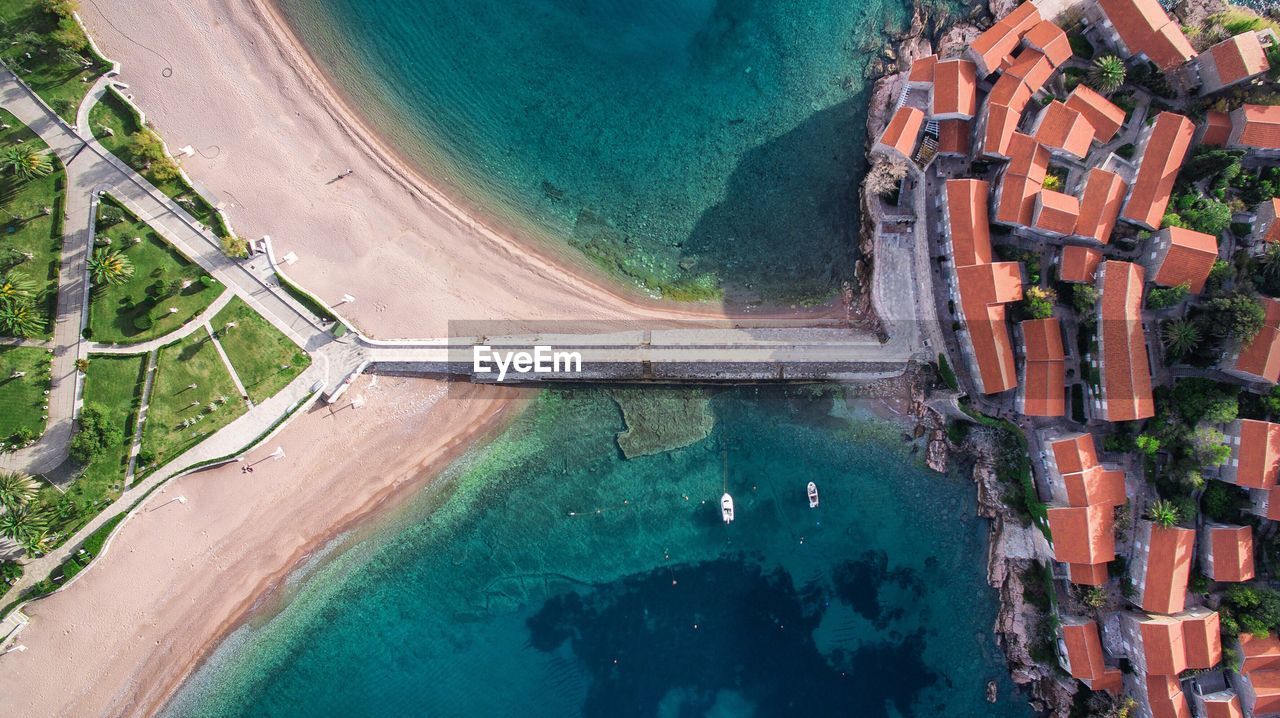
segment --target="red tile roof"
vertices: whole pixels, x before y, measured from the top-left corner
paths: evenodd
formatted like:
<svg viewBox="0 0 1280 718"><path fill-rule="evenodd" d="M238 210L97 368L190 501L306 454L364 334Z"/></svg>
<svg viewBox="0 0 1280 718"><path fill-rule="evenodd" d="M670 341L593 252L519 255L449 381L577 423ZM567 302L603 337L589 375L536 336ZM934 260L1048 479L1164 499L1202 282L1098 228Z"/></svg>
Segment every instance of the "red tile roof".
<svg viewBox="0 0 1280 718"><path fill-rule="evenodd" d="M1167 614L1181 612L1185 606L1186 592L1195 540L1194 530L1178 527L1166 528L1155 525L1150 525L1150 544L1145 560L1145 575L1140 604L1144 610Z"/></svg>
<svg viewBox="0 0 1280 718"><path fill-rule="evenodd" d="M1267 297L1259 297L1265 310L1263 327L1255 337L1246 345L1241 350L1234 366L1236 370L1262 378L1272 383L1280 382L1280 300Z"/></svg>
<svg viewBox="0 0 1280 718"><path fill-rule="evenodd" d="M1074 507L1070 506L1062 507L1056 506L1048 508L1048 518L1053 539L1054 559L1069 564L1102 565L1105 578L1105 564L1114 559L1115 555L1113 507L1100 504L1090 506Z"/></svg>
<svg viewBox="0 0 1280 718"><path fill-rule="evenodd" d="M1055 317L1038 320L1028 320L1021 323L1025 358L1022 413L1031 416L1065 416L1065 359L1059 322Z"/></svg>
<svg viewBox="0 0 1280 718"><path fill-rule="evenodd" d="M990 28L978 35L970 45L968 49L970 56L976 59L984 76L998 68L1004 59L1017 47L1022 35L1040 21L1040 15L1034 4L1028 1L1018 6L1008 15L997 22Z"/></svg>
<svg viewBox="0 0 1280 718"><path fill-rule="evenodd" d="M1068 564L1068 575L1070 583L1093 586L1101 586L1107 583L1109 575L1107 562L1096 564Z"/></svg>
<svg viewBox="0 0 1280 718"><path fill-rule="evenodd" d="M1184 635L1184 643L1188 668L1196 670L1208 669L1218 664L1222 657L1220 618L1218 613L1202 607L1188 610L1181 615L1181 623Z"/></svg>
<svg viewBox="0 0 1280 718"><path fill-rule="evenodd" d="M1229 139L1231 131L1231 118L1225 111L1209 110L1206 114L1206 128L1201 140L1204 145L1225 146Z"/></svg>
<svg viewBox="0 0 1280 718"><path fill-rule="evenodd" d="M1074 231L1074 235L1095 240L1103 244L1108 243L1121 209L1127 188L1123 178L1116 174L1099 168L1093 168L1087 174L1081 200L1079 218Z"/></svg>
<svg viewBox="0 0 1280 718"><path fill-rule="evenodd" d="M1066 33L1055 24L1047 20L1042 20L1029 30L1023 37L1023 41L1026 45L1043 53L1055 67L1059 66L1070 59L1073 53Z"/></svg>
<svg viewBox="0 0 1280 718"><path fill-rule="evenodd" d="M1200 56L1200 62L1210 60L1220 86L1227 86L1254 76L1270 69L1265 51L1255 31L1248 31L1215 44Z"/></svg>
<svg viewBox="0 0 1280 718"><path fill-rule="evenodd" d="M973 351L981 390L987 394L999 393L1017 386L1016 371L1004 304L1022 299L1021 265L1014 262L1005 262L956 268L960 302Z"/></svg>
<svg viewBox="0 0 1280 718"><path fill-rule="evenodd" d="M923 57L918 58L912 62L907 79L908 83L917 84L932 84L934 80L934 71L938 58L936 54L931 54Z"/></svg>
<svg viewBox="0 0 1280 718"><path fill-rule="evenodd" d="M1170 287L1188 283L1191 294L1200 294L1218 255L1218 247L1216 238L1210 235L1178 227L1169 227L1160 231L1154 238L1169 243L1168 249L1156 272L1153 281L1157 284Z"/></svg>
<svg viewBox="0 0 1280 718"><path fill-rule="evenodd" d="M1280 106L1270 106L1245 104L1231 113L1233 135L1237 135L1234 141L1236 145L1263 149L1280 149Z"/></svg>
<svg viewBox="0 0 1280 718"><path fill-rule="evenodd" d="M1205 718L1243 718L1239 696L1233 693L1220 693L1202 696L1205 708Z"/></svg>
<svg viewBox="0 0 1280 718"><path fill-rule="evenodd" d="M892 149L906 157L911 158L925 118L923 111L913 107L905 106L896 111L881 136L879 144Z"/></svg>
<svg viewBox="0 0 1280 718"><path fill-rule="evenodd" d="M1147 697L1147 702L1152 714L1152 718L1191 718L1190 709L1177 677L1169 675L1148 675L1146 679Z"/></svg>
<svg viewBox="0 0 1280 718"><path fill-rule="evenodd" d="M1207 539L1212 562L1206 574L1215 581L1238 582L1251 580L1255 576L1253 549L1252 530L1250 526L1231 526L1211 525L1206 527Z"/></svg>
<svg viewBox="0 0 1280 718"><path fill-rule="evenodd" d="M1078 112L1055 100L1042 111L1037 121L1034 136L1038 142L1051 148L1061 150L1077 158L1083 158L1087 153L1094 134L1093 126Z"/></svg>
<svg viewBox="0 0 1280 718"><path fill-rule="evenodd" d="M952 179L945 182L947 210L954 265L958 267L991 263L993 258L990 239L987 202L990 185L985 181L972 179Z"/></svg>
<svg viewBox="0 0 1280 718"><path fill-rule="evenodd" d="M1255 695L1255 700L1252 708L1254 716L1273 716L1280 712L1280 670L1258 670L1247 674Z"/></svg>
<svg viewBox="0 0 1280 718"><path fill-rule="evenodd" d="M1249 673L1260 670L1271 670L1280 669L1280 637L1273 635L1262 637L1256 637L1250 634L1242 633L1239 638L1244 659L1241 671L1245 673Z"/></svg>
<svg viewBox="0 0 1280 718"><path fill-rule="evenodd" d="M1257 216L1255 227L1265 221L1270 223L1266 226L1263 236L1264 241L1271 243L1280 243L1280 196L1261 203L1256 209Z"/></svg>
<svg viewBox="0 0 1280 718"><path fill-rule="evenodd" d="M1080 622L1063 622L1062 629L1063 641L1066 648L1065 652L1071 675L1076 678L1091 681L1102 678L1107 669L1099 636L1097 622L1090 620Z"/></svg>
<svg viewBox="0 0 1280 718"><path fill-rule="evenodd" d="M1080 84L1071 92L1064 105L1082 114L1093 128L1096 140L1102 143L1110 142L1124 124L1126 112L1084 84Z"/></svg>
<svg viewBox="0 0 1280 718"><path fill-rule="evenodd" d="M967 120L943 120L938 123L939 132L938 149L938 154L952 154L967 155L970 150L970 130L971 122Z"/></svg>
<svg viewBox="0 0 1280 718"><path fill-rule="evenodd" d="M1065 245L1062 249L1059 277L1063 282L1090 283L1094 281L1096 268L1103 258L1101 251L1097 249L1072 245ZM1082 216L1084 210L1082 206Z"/></svg>
<svg viewBox="0 0 1280 718"><path fill-rule="evenodd" d="M983 153L990 156L1008 157L1009 145L1016 131L1021 111L995 102L987 102L984 108L986 118L982 141Z"/></svg>
<svg viewBox="0 0 1280 718"><path fill-rule="evenodd" d="M998 77L986 99L987 103L999 105L1016 110L1020 113L1024 109L1034 94L1032 90L1017 76L1006 73Z"/></svg>
<svg viewBox="0 0 1280 718"><path fill-rule="evenodd" d="M1144 330L1141 321L1141 307L1144 272L1140 266L1122 261L1105 261L1101 266L1101 288L1099 333L1102 355L1102 387L1105 418L1109 421L1125 421L1151 417L1155 414Z"/></svg>
<svg viewBox="0 0 1280 718"><path fill-rule="evenodd" d="M1009 142L1009 154L1010 160L1005 174L1027 177L1037 184L1042 184L1046 177L1050 158L1050 152L1030 136L1016 131Z"/></svg>
<svg viewBox="0 0 1280 718"><path fill-rule="evenodd" d="M1159 5L1158 0L1098 0L1098 4L1111 22L1116 32L1131 52L1144 54L1164 70L1169 70L1186 62L1197 55L1180 28Z"/></svg>
<svg viewBox="0 0 1280 718"><path fill-rule="evenodd" d="M1057 473L1062 477L1068 504L1072 506L1104 505L1109 506L1123 505L1127 500L1124 483L1124 474L1123 470L1105 469L1099 464L1093 437L1089 432L1058 439L1050 443L1049 448L1053 455Z"/></svg>
<svg viewBox="0 0 1280 718"><path fill-rule="evenodd" d="M995 217L998 222L1026 226L1031 224L1033 216L1036 196L1041 188L1041 182L1021 176L1006 173L1001 182L999 197Z"/></svg>
<svg viewBox="0 0 1280 718"><path fill-rule="evenodd" d="M1185 158L1194 133L1194 125L1186 117L1168 112L1162 112L1156 119L1144 144L1139 169L1128 200L1121 216L1155 230L1161 225L1165 209L1170 198L1174 182Z"/></svg>
<svg viewBox="0 0 1280 718"><path fill-rule="evenodd" d="M1269 489L1277 485L1277 477L1280 473L1280 424L1250 419L1239 419L1233 426L1233 432L1239 435L1239 444L1234 456L1236 460L1234 483L1247 488Z"/></svg>
<svg viewBox="0 0 1280 718"><path fill-rule="evenodd" d="M1052 190L1042 189L1037 193L1035 208L1033 214L1033 227L1060 235L1068 235L1074 231L1079 214L1080 202L1076 197Z"/></svg>
<svg viewBox="0 0 1280 718"><path fill-rule="evenodd" d="M931 101L931 117L954 115L963 118L972 118L977 112L976 78L973 62L966 60L954 59L938 62L934 72L935 78Z"/></svg>
<svg viewBox="0 0 1280 718"><path fill-rule="evenodd" d="M1047 57L1038 51L1028 48L1021 51L1004 73L1017 78L1025 85L1027 92L1033 95L1042 89L1054 72L1054 65Z"/></svg>
<svg viewBox="0 0 1280 718"><path fill-rule="evenodd" d="M1142 642L1143 658L1148 674L1175 676L1188 668L1188 663L1183 624L1173 616L1152 615L1141 619L1138 624Z"/></svg>

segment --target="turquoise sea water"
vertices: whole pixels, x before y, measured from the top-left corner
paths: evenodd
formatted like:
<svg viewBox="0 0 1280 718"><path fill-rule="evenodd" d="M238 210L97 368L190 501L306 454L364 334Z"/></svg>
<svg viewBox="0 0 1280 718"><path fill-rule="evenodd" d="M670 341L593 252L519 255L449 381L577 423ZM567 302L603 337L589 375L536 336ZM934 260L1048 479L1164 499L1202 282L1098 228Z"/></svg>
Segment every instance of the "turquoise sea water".
<svg viewBox="0 0 1280 718"><path fill-rule="evenodd" d="M968 479L927 472L894 427L856 416L837 395L743 389L717 394L710 403L716 420L711 436L691 446L646 458L622 459L614 435L625 427L619 408L603 390L544 394L503 437L459 463L413 509L372 534L341 547L294 586L289 600L276 615L239 631L185 687L168 710L170 716L750 716L1028 716L1025 699L1013 689L991 632L996 596L984 583L986 525L974 517L975 493ZM726 485L737 501L737 522L722 525L717 502ZM812 479L820 485L822 505L809 510L804 487ZM987 680L999 683L1001 701L991 706L983 700Z"/></svg>
<svg viewBox="0 0 1280 718"><path fill-rule="evenodd" d="M858 225L856 183L862 172L867 94L866 66L907 19L905 0L408 0L277 0L292 27L357 108L392 144L458 201L524 236L534 235L559 248L575 247L605 269L678 296L695 297L722 283L736 301L829 299L852 274Z"/></svg>

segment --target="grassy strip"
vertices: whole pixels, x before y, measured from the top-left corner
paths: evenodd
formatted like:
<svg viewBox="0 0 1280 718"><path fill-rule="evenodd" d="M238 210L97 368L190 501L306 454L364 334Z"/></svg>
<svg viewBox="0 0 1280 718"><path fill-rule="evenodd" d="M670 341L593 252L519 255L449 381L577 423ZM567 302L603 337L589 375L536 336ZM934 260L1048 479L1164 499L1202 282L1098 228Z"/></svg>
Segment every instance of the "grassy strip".
<svg viewBox="0 0 1280 718"><path fill-rule="evenodd" d="M979 424L1001 432L1001 454L997 459L996 468L998 477L1008 484L1021 487L1021 503L1013 507L1022 509L1048 540L1052 541L1047 519L1047 505L1040 500L1034 483L1027 440L1021 429L1011 422L984 415L963 402L962 409Z"/></svg>
<svg viewBox="0 0 1280 718"><path fill-rule="evenodd" d="M48 350L40 348L0 346L0 444L23 444L43 434L47 421L44 417L47 398L44 393L50 388L50 371L51 355ZM23 372L25 376L13 377L17 372Z"/></svg>
<svg viewBox="0 0 1280 718"><path fill-rule="evenodd" d="M311 364L311 357L239 298L235 297L211 321L211 325L230 361L251 399L256 403L261 403L285 387Z"/></svg>
<svg viewBox="0 0 1280 718"><path fill-rule="evenodd" d="M938 362L939 374L948 388L953 391L959 391L959 383L957 377L949 363L944 353L938 353Z"/></svg>
<svg viewBox="0 0 1280 718"><path fill-rule="evenodd" d="M94 51L84 31L72 16L75 3L44 0L6 0L0 3L0 58L60 116L69 123L74 124L78 107L95 80L112 65Z"/></svg>
<svg viewBox="0 0 1280 718"><path fill-rule="evenodd" d="M247 243L233 234L218 211L189 184L174 160L165 153L160 137L143 123L142 116L113 88L109 88L90 111L89 118L94 135L103 146L181 206L199 222L209 227L221 240L224 253L236 257L247 257Z"/></svg>
<svg viewBox="0 0 1280 718"><path fill-rule="evenodd" d="M145 456L147 466L161 466L210 436L218 430L247 411L231 377L206 332L198 331L174 343L159 349L148 417L144 430L140 454Z"/></svg>

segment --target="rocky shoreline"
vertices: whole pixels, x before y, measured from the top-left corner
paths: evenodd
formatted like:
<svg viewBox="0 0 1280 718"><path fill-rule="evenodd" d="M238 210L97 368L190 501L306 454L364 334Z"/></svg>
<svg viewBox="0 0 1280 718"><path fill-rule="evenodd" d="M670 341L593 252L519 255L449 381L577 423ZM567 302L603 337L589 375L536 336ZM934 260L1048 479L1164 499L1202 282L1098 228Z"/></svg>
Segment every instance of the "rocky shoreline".
<svg viewBox="0 0 1280 718"><path fill-rule="evenodd" d="M966 465L972 462L972 477L978 489L977 514L990 521L987 581L999 593L999 608L993 628L1003 648L1013 681L1026 689L1032 708L1046 715L1064 718L1070 713L1077 688L1072 681L1065 680L1056 665L1046 665L1032 658L1033 636L1040 621L1049 619L1045 612L1027 601L1023 575L1040 570L1035 558L1038 529L1023 525L1021 518L1001 500L1005 489L995 470L998 447L990 430L976 429L960 444L953 443L946 434L947 419L930 403L929 380L928 371L911 374L911 416L915 423L914 437L926 437L926 463L936 471L945 472L953 458ZM868 107L865 145L868 152L886 125L908 69L913 60L936 52L941 54L967 45L977 34L1014 8L1018 0L994 0L971 3L966 14L954 17L924 0L916 0L909 30L895 38L869 66L869 73L876 77ZM875 216L871 204L874 200L864 179L860 194L862 221L859 243L860 256L855 272L861 287L869 287L874 264ZM988 701L996 700L994 682L988 685Z"/></svg>

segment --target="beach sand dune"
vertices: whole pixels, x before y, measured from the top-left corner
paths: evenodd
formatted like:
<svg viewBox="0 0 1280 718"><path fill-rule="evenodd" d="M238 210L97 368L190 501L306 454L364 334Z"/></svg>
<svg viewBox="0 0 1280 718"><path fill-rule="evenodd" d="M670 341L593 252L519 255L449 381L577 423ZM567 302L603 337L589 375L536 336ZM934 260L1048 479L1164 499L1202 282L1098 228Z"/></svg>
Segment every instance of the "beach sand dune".
<svg viewBox="0 0 1280 718"><path fill-rule="evenodd" d="M156 0L97 0L82 5L81 15L105 54L122 63L121 79L172 149L191 145L197 152L182 163L195 180L225 204L237 233L250 238L270 235L280 257L292 251L301 259L287 269L292 277L333 305L346 293L357 299L339 309L369 335L381 338L444 336L449 319L589 319L719 315L719 308L656 302L593 271L578 254L505 238L456 208L367 131L356 115L348 112L270 8L260 1L200 0L178 4ZM349 168L355 174L335 183L330 181Z"/></svg>
<svg viewBox="0 0 1280 718"><path fill-rule="evenodd" d="M351 395L364 394L368 404L359 409L317 406L244 461L177 479L156 493L117 532L104 554L66 590L28 606L31 623L19 639L28 649L0 658L0 691L7 715L42 716L142 715L153 712L220 637L242 620L257 600L311 553L360 520L400 503L471 442L499 428L521 402L517 389L464 385L448 390L442 382L381 376L374 387L365 376L353 387ZM268 458L277 447L285 448L286 459ZM253 474L240 470L253 463Z"/></svg>

